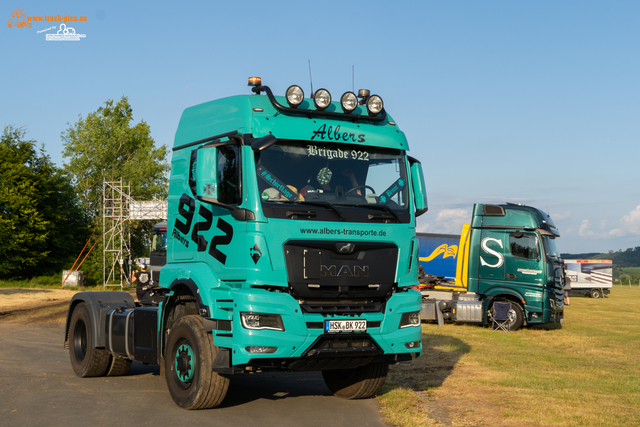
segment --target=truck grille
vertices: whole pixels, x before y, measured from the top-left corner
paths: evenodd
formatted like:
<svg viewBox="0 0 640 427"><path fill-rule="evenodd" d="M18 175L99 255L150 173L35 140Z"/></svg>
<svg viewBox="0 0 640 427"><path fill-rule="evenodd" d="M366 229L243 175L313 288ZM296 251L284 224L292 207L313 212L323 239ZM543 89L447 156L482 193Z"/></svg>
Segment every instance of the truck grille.
<svg viewBox="0 0 640 427"><path fill-rule="evenodd" d="M289 241L284 246L288 280L292 295L297 299L305 312L330 314L372 312L380 312L396 285L394 281L397 262L398 248L394 244L380 243L309 241Z"/></svg>

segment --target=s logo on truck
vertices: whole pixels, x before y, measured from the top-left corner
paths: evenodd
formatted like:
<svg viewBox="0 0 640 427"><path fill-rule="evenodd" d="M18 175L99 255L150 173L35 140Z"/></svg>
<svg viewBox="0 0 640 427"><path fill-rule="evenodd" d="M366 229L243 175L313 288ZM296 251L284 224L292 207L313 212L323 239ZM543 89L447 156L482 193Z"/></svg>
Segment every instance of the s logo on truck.
<svg viewBox="0 0 640 427"><path fill-rule="evenodd" d="M504 258L502 254L496 251L489 248L487 243L490 241L494 241L499 245L501 249L503 248L502 241L498 239L492 238L486 238L481 241L481 246L484 251L498 258L498 262L495 264L489 264L480 256L481 266L487 266L491 268L497 268L503 265L504 262Z"/></svg>

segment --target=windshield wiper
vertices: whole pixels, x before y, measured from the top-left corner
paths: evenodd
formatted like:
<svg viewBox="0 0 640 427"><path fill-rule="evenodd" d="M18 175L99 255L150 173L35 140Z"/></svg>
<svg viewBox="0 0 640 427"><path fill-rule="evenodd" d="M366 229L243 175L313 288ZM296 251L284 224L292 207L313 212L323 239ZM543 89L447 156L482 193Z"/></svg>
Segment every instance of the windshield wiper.
<svg viewBox="0 0 640 427"><path fill-rule="evenodd" d="M336 213L337 216L339 217L340 221L344 221L345 219L343 216L335 206L328 202L314 201L309 201L303 200L305 201L298 201L294 203L299 204L305 204L313 206L318 206L323 207L327 209L329 209Z"/></svg>
<svg viewBox="0 0 640 427"><path fill-rule="evenodd" d="M399 224L401 221L397 215L392 209L385 205L380 206L376 205L368 204L356 204L352 205L344 205L346 206L350 206L366 208L374 209L383 210L391 214L393 219L395 219ZM391 219L386 216L375 216L370 214L368 219Z"/></svg>

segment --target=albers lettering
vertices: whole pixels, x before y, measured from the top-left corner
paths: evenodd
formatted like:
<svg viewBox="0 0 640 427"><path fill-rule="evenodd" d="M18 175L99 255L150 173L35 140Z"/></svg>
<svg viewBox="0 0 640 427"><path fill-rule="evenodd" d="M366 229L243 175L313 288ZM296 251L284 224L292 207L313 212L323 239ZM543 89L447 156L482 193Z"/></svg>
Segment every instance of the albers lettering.
<svg viewBox="0 0 640 427"><path fill-rule="evenodd" d="M317 130L313 131L313 135L310 140L313 140L317 138L321 140L327 140L349 142L358 142L362 143L365 142L365 134L357 134L346 132L340 132L340 125L338 125L334 128L325 124L322 124Z"/></svg>

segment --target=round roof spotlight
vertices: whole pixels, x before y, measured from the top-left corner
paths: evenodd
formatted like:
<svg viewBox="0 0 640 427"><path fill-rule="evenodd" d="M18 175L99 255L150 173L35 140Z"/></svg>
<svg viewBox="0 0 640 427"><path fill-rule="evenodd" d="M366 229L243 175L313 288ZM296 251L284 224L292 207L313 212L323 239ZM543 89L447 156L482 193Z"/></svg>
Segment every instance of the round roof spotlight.
<svg viewBox="0 0 640 427"><path fill-rule="evenodd" d="M366 103L367 109L370 115L376 115L380 113L383 109L383 102L381 97L377 95L372 95L367 99Z"/></svg>
<svg viewBox="0 0 640 427"><path fill-rule="evenodd" d="M353 92L345 92L342 96L340 101L342 108L345 113L349 113L353 112L356 108L358 104L358 100L356 96Z"/></svg>
<svg viewBox="0 0 640 427"><path fill-rule="evenodd" d="M314 95L314 104L318 110L323 110L327 108L331 103L331 96L328 90L321 88L316 91Z"/></svg>
<svg viewBox="0 0 640 427"><path fill-rule="evenodd" d="M304 92L300 87L296 85L291 85L286 91L286 96L287 102L289 106L294 108L300 105L304 98Z"/></svg>

